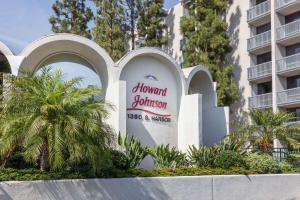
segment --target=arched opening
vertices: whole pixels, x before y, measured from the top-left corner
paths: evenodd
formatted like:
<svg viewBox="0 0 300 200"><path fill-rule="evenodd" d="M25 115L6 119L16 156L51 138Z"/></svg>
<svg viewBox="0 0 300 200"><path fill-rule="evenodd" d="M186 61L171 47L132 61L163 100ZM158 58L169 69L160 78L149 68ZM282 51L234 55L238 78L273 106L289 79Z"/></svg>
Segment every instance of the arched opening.
<svg viewBox="0 0 300 200"><path fill-rule="evenodd" d="M77 55L69 53L62 53L60 54L52 55L43 61L38 68L37 73L44 67L48 67L52 70L60 70L64 73L65 77L64 76L65 80L71 80L72 78L79 77L83 78L81 85L78 87L87 87L91 86L102 87L102 84L100 78L95 71L91 65L84 59Z"/></svg>
<svg viewBox="0 0 300 200"><path fill-rule="evenodd" d="M94 85L101 86L102 90L101 96L105 97L110 77L111 70L107 69L114 66L114 62L106 52L98 45L94 42L86 38L77 35L67 34L57 34L53 35L47 36L34 42L29 45L21 52L20 56L24 56L24 58L20 65L18 73L21 75L25 72L36 71L42 66L47 66L51 65L55 68L60 68L64 65L62 70L66 72L72 71L73 75L86 77L86 81L85 85Z"/></svg>
<svg viewBox="0 0 300 200"><path fill-rule="evenodd" d="M205 111L210 108L214 106L215 106L215 95L213 85L213 83L209 75L204 71L197 71L192 77L190 80L188 91L189 94L202 94L202 99L203 111Z"/></svg>
<svg viewBox="0 0 300 200"><path fill-rule="evenodd" d="M0 73L11 73L11 68L9 63L5 55L0 51Z"/></svg>

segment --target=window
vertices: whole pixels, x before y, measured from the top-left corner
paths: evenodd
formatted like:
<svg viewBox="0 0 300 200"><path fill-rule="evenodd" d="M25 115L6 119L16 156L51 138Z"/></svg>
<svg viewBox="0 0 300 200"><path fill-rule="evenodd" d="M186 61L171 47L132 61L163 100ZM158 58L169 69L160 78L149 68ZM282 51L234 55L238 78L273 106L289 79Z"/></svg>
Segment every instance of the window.
<svg viewBox="0 0 300 200"><path fill-rule="evenodd" d="M260 4L268 0L256 0L256 5Z"/></svg>
<svg viewBox="0 0 300 200"><path fill-rule="evenodd" d="M289 46L286 47L286 56L289 56L300 53L300 43L297 44Z"/></svg>
<svg viewBox="0 0 300 200"><path fill-rule="evenodd" d="M259 95L269 93L273 92L272 91L272 82L264 82L266 83L261 83L257 84L257 94Z"/></svg>
<svg viewBox="0 0 300 200"><path fill-rule="evenodd" d="M269 23L256 27L256 33L257 35L268 31L271 30L271 23Z"/></svg>
<svg viewBox="0 0 300 200"><path fill-rule="evenodd" d="M287 80L287 89L290 89L300 87L300 75L298 75L296 76L288 77Z"/></svg>
<svg viewBox="0 0 300 200"><path fill-rule="evenodd" d="M260 54L262 55L257 55L257 65L268 62L272 61L271 60L271 52L267 52L269 53Z"/></svg>
<svg viewBox="0 0 300 200"><path fill-rule="evenodd" d="M297 12L296 12L292 14L285 16L285 24L287 24L297 20L300 19L300 11L299 11Z"/></svg>

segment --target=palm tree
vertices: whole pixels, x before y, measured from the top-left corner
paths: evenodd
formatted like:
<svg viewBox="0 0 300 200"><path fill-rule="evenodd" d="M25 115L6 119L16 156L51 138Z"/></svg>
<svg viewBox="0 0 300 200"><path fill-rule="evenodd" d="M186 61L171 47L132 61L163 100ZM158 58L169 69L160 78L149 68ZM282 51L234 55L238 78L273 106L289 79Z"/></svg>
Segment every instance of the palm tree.
<svg viewBox="0 0 300 200"><path fill-rule="evenodd" d="M100 90L94 87L82 88L76 87L81 83L82 78L75 78L69 81L63 81L63 72L59 71L51 72L51 68L43 68L39 75L30 74L24 77L18 78L13 82L13 87L7 98L0 102L0 155L2 158L9 157L20 146L23 150L23 154L26 161L38 163L41 171L61 169L65 166L66 161L77 163L83 160L88 160L95 171L108 151L112 135L112 129L104 122L108 115L107 107L112 107L101 100L93 100L92 96L99 94Z"/></svg>
<svg viewBox="0 0 300 200"><path fill-rule="evenodd" d="M252 124L244 123L240 123L237 131L230 136L241 141L241 140L245 143L247 142L253 145L258 145L261 150L265 152L270 152L273 147L273 140L278 139L283 142L297 149L300 145L300 127L293 124L288 126L288 122L292 121L295 117L292 113L280 112L275 113L271 110L258 110L252 109L246 114L250 117Z"/></svg>

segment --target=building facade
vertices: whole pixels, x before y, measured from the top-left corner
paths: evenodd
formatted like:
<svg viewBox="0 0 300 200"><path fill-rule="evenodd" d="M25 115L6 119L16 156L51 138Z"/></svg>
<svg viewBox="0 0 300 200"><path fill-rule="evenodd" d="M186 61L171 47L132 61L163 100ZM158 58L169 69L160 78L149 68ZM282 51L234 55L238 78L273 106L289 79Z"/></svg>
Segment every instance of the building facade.
<svg viewBox="0 0 300 200"><path fill-rule="evenodd" d="M241 97L240 101L231 106L231 119L240 119L243 111L250 108L261 109L272 108L274 112L279 111L286 111L294 113L296 116L295 122L300 122L300 0L233 0L227 13L226 20L228 23L228 34L231 40L233 50L228 56L228 62L234 66L234 77L239 87ZM170 53L181 51L177 46L180 40L170 43L169 48ZM180 10L176 7L182 7L191 1L185 0L173 8L173 10ZM185 12L177 12L177 16L183 16ZM180 30L174 26L176 30L180 35ZM181 64L182 58L176 60ZM170 12L169 18L173 16L172 12ZM179 17L172 17L178 21Z"/></svg>

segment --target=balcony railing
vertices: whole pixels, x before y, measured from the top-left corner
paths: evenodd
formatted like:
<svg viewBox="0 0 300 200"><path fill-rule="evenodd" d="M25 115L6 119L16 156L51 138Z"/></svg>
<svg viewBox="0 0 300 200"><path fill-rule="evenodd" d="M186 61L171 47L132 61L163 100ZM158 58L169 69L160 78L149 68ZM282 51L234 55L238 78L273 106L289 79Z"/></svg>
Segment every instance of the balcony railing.
<svg viewBox="0 0 300 200"><path fill-rule="evenodd" d="M272 71L272 62L269 62L261 64L248 68L248 79L250 80L260 78L271 75Z"/></svg>
<svg viewBox="0 0 300 200"><path fill-rule="evenodd" d="M293 3L299 1L297 0L276 0L276 9L278 9L286 6Z"/></svg>
<svg viewBox="0 0 300 200"><path fill-rule="evenodd" d="M291 104L295 103L300 102L300 87L298 88L288 89L277 93L277 100L278 104Z"/></svg>
<svg viewBox="0 0 300 200"><path fill-rule="evenodd" d="M295 69L299 68L300 70L300 53L298 54L297 54L283 58L284 59L277 60L277 65L276 69L277 67L277 72L282 72Z"/></svg>
<svg viewBox="0 0 300 200"><path fill-rule="evenodd" d="M289 23L280 27L276 30L277 38L277 40L281 40L295 35L300 34L300 20L296 20L296 21Z"/></svg>
<svg viewBox="0 0 300 200"><path fill-rule="evenodd" d="M272 93L266 93L268 94L264 94L255 96L249 98L249 107L252 108L265 108L272 107Z"/></svg>
<svg viewBox="0 0 300 200"><path fill-rule="evenodd" d="M266 1L255 6L251 8L247 11L247 20L250 21L254 20L269 13L270 13L271 7L271 5L270 0L269 0L267 1Z"/></svg>
<svg viewBox="0 0 300 200"><path fill-rule="evenodd" d="M267 31L267 32L262 33L254 36L248 39L248 51L251 50L261 47L263 47L271 43L271 31Z"/></svg>

